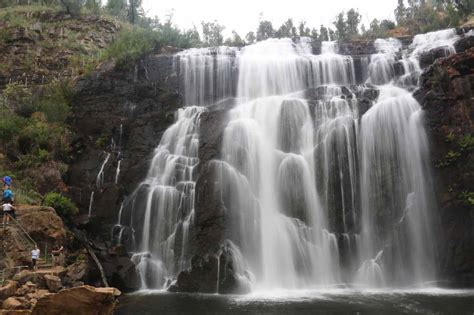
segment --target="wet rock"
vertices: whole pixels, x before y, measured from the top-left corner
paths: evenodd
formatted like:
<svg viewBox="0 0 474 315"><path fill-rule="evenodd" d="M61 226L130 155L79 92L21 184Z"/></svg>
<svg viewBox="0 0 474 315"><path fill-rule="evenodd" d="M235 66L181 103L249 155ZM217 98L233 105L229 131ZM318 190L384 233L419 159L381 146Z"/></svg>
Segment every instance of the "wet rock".
<svg viewBox="0 0 474 315"><path fill-rule="evenodd" d="M339 54L348 55L368 55L376 53L374 42L371 40L354 40L352 41L348 41L338 42L338 52Z"/></svg>
<svg viewBox="0 0 474 315"><path fill-rule="evenodd" d="M467 36L465 37L464 37L455 42L454 46L456 50L457 53L460 53L465 51L473 47L474 47L474 36Z"/></svg>
<svg viewBox="0 0 474 315"><path fill-rule="evenodd" d="M200 292L211 293L234 294L242 294L250 292L250 288L247 283L242 283L235 274L230 255L223 252L218 256L209 253L203 257L197 255L193 256L191 263L191 269L180 272L175 284L169 287L168 291L173 292Z"/></svg>
<svg viewBox="0 0 474 315"><path fill-rule="evenodd" d="M421 68L425 68L433 63L435 60L449 56L449 48L447 47L441 46L443 47L439 47L435 48L423 53L419 56L419 60L420 66Z"/></svg>
<svg viewBox="0 0 474 315"><path fill-rule="evenodd" d="M58 293L45 296L39 299L33 309L31 314L46 314L50 315L71 314L85 315L90 314L104 314L102 315L112 314L115 306L117 297L122 293L114 288L97 288L89 286L82 286L80 287L62 290Z"/></svg>
<svg viewBox="0 0 474 315"><path fill-rule="evenodd" d="M4 300L11 296L15 295L16 292L18 288L18 283L15 281L6 281L6 283L0 287L0 300Z"/></svg>

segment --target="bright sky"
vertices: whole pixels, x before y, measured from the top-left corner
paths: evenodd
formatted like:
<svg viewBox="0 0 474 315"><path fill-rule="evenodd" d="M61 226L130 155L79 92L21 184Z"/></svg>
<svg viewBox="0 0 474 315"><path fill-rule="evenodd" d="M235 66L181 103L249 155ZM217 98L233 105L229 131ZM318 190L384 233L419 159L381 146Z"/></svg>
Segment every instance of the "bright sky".
<svg viewBox="0 0 474 315"><path fill-rule="evenodd" d="M319 28L320 24L331 25L335 17L339 12L353 8L358 9L362 17L362 21L367 27L371 20L375 18L379 20L388 18L394 20L393 12L397 4L397 0L288 0L284 1L276 0L235 0L231 1L225 0L143 0L143 6L148 16L157 16L162 19L174 9L174 22L181 28L191 28L194 24L201 32L201 21L212 21L216 20L221 24L226 26L224 33L225 37L230 36L232 30L236 30L243 38L248 31L255 31L259 22L259 15L263 11L263 17L271 21L274 28L278 28L285 19L292 18L296 25L302 20L307 21L307 26Z"/></svg>

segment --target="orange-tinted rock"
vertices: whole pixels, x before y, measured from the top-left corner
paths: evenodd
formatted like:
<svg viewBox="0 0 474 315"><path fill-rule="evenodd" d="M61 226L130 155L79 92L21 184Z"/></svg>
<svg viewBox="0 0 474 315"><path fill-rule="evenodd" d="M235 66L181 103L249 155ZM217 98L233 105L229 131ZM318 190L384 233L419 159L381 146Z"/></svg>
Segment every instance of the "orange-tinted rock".
<svg viewBox="0 0 474 315"><path fill-rule="evenodd" d="M16 281L8 281L1 287L0 288L0 300L4 300L11 296L15 295L16 292L18 288L18 285Z"/></svg>
<svg viewBox="0 0 474 315"><path fill-rule="evenodd" d="M105 315L112 314L114 309L117 297L122 293L114 288L96 288L88 285L80 287L62 290L58 293L49 295L39 299L33 309L32 314L41 315L53 315L72 314L83 315L96 314Z"/></svg>

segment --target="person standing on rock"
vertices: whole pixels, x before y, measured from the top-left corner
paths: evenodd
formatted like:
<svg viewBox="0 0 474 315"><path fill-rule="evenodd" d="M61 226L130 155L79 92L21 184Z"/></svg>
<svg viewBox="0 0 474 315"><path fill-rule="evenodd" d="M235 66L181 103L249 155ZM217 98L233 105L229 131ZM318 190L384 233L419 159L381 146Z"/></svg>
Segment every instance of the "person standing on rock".
<svg viewBox="0 0 474 315"><path fill-rule="evenodd" d="M3 197L2 201L5 203L13 203L13 193L10 188L6 188L3 193Z"/></svg>
<svg viewBox="0 0 474 315"><path fill-rule="evenodd" d="M31 256L33 268L36 272L37 268L37 260L39 259L40 255L40 250L39 250L37 245L36 244L34 248L31 252Z"/></svg>
<svg viewBox="0 0 474 315"><path fill-rule="evenodd" d="M57 264L61 266L62 264L63 266L63 254L64 248L56 243L53 248L52 251L52 267L54 268Z"/></svg>
<svg viewBox="0 0 474 315"><path fill-rule="evenodd" d="M3 226L6 227L6 225L10 225L9 224L10 217L15 209L10 202L6 202L2 205L3 211Z"/></svg>

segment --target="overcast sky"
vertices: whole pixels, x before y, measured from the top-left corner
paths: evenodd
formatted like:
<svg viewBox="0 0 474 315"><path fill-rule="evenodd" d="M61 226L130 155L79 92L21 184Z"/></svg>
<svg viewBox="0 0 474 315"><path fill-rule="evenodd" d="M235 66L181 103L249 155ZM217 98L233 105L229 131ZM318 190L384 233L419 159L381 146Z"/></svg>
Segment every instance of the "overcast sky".
<svg viewBox="0 0 474 315"><path fill-rule="evenodd" d="M157 16L161 19L174 9L174 22L181 28L190 28L194 25L201 31L201 21L212 21L216 20L221 24L225 25L224 35L229 36L234 29L243 37L249 31L255 31L258 25L260 13L263 13L264 18L270 20L275 28L288 18L293 18L295 24L302 20L307 21L307 26L319 28L320 24L332 25L335 15L341 11L356 8L362 16L362 22L368 26L370 21L375 18L379 20L388 18L394 19L393 12L397 4L397 0L288 0L284 1L276 0L235 0L231 1L225 0L144 0L143 4L148 16Z"/></svg>

